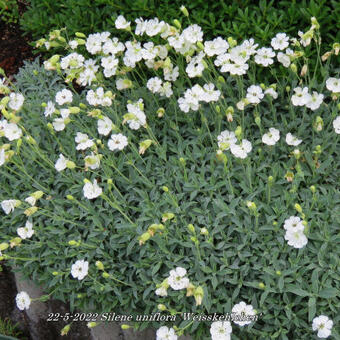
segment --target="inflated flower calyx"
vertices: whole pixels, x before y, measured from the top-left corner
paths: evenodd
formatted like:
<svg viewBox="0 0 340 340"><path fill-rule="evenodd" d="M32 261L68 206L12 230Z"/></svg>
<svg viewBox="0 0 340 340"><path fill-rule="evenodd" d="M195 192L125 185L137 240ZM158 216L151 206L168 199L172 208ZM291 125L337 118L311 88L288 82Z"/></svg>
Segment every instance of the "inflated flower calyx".
<svg viewBox="0 0 340 340"><path fill-rule="evenodd" d="M169 220L171 220L176 216L172 213L170 212L168 213L164 213L162 216L162 222L164 223Z"/></svg>
<svg viewBox="0 0 340 340"><path fill-rule="evenodd" d="M104 266L102 262L100 261L96 261L96 263L95 264L98 269L103 271L104 270Z"/></svg>
<svg viewBox="0 0 340 340"><path fill-rule="evenodd" d="M32 207L31 207L25 210L24 213L26 216L30 216L34 214L38 209L38 207L34 206Z"/></svg>
<svg viewBox="0 0 340 340"><path fill-rule="evenodd" d="M196 306L198 306L202 304L202 301L204 296L204 292L202 287L200 286L198 286L195 290L193 295L194 295L195 300L196 302Z"/></svg>
<svg viewBox="0 0 340 340"><path fill-rule="evenodd" d="M70 330L71 326L71 324L66 325L63 329L62 328L60 335L61 333L61 336L67 335Z"/></svg>
<svg viewBox="0 0 340 340"><path fill-rule="evenodd" d="M139 143L139 154L141 154L141 155L145 153L145 152L151 145L152 143L153 145L154 141L150 139L147 139Z"/></svg>

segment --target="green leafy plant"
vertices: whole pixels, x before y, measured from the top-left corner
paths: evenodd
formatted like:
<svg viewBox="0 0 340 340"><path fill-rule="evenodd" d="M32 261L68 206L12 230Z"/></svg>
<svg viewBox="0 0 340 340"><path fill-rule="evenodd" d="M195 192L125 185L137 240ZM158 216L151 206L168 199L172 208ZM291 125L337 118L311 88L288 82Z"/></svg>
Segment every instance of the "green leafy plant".
<svg viewBox="0 0 340 340"><path fill-rule="evenodd" d="M19 19L19 9L18 5L17 0L0 0L0 20L6 23L17 23Z"/></svg>
<svg viewBox="0 0 340 340"><path fill-rule="evenodd" d="M29 9L24 13L21 23L23 30L32 34L34 39L38 39L54 29L60 29L66 27L70 36L79 31L86 33L98 32L106 30L110 27L119 14L123 14L129 20L133 20L138 17L152 18L157 17L161 20L169 22L178 17L178 8L182 5L186 6L190 13L190 17L192 21L202 26L207 37L211 38L220 35L224 37L232 36L237 39L241 40L248 36L252 36L259 42L264 43L278 32L285 32L289 34L296 34L295 27L308 25L310 17L315 16L320 21L322 37L325 41L324 46L340 40L340 9L336 0L328 1L324 0L282 1L266 0L256 1L218 1L210 2L202 0L191 1L169 0L162 1L148 0L126 0L118 2L109 0L68 0L60 2L49 0L45 1L31 0Z"/></svg>
<svg viewBox="0 0 340 340"><path fill-rule="evenodd" d="M158 21L140 22L134 31L124 18L118 16L113 36L107 32L87 36L82 32L68 37L64 31L56 30L37 43L58 53L43 62L26 63L13 84L0 87L6 95L0 102L4 119L1 123L0 173L2 218L0 251L7 262L44 287L47 294L41 299L55 298L70 302L71 308L98 314L98 321L90 321L90 328L103 321L99 315L104 312L130 313L134 321L142 314L150 314L151 322L132 322L135 328L156 327L158 340L166 333L174 339L184 333L200 339L216 338L214 313L228 317L223 329L235 339L310 339L316 334L312 328L322 314L333 320L333 327L317 326L315 330L339 337L340 280L337 269L339 265L339 151L339 70L335 62L340 46L335 43L326 55L321 55L319 23L312 17L312 26L291 43L286 36L277 36L271 43L275 51L255 45L250 39L238 45L234 39L211 41L203 40L201 29L194 25L183 27L178 20L171 26ZM21 291L17 303L21 310L35 302ZM242 319L243 301L248 307L245 313L251 320ZM186 317L193 312L202 322ZM152 319L158 311L160 320ZM278 68L284 76L277 77ZM235 313L241 320L230 317Z"/></svg>

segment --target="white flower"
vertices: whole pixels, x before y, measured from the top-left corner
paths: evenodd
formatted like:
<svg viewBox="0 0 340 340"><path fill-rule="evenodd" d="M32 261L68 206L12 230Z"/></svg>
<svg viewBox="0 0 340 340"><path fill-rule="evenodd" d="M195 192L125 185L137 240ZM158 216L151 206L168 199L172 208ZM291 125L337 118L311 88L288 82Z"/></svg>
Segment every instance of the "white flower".
<svg viewBox="0 0 340 340"><path fill-rule="evenodd" d="M71 40L73 41L69 41L68 44L69 45L71 49L76 49L78 45L78 42L75 40Z"/></svg>
<svg viewBox="0 0 340 340"><path fill-rule="evenodd" d="M6 214L8 214L14 211L15 208L20 205L20 201L16 200L5 200L1 202L1 206L3 210Z"/></svg>
<svg viewBox="0 0 340 340"><path fill-rule="evenodd" d="M158 93L160 91L162 84L162 80L158 77L154 77L149 79L146 85L149 90L153 93Z"/></svg>
<svg viewBox="0 0 340 340"><path fill-rule="evenodd" d="M87 38L86 43L85 45L87 50L92 54L96 54L101 51L102 47L102 43L101 38L99 33L94 33L96 34L90 34Z"/></svg>
<svg viewBox="0 0 340 340"><path fill-rule="evenodd" d="M285 226L283 226L285 230L296 231L302 231L304 230L304 226L300 218L296 216L292 216L285 220L284 225Z"/></svg>
<svg viewBox="0 0 340 340"><path fill-rule="evenodd" d="M31 302L31 300L29 296L26 292L22 291L16 295L16 303L17 307L21 310L29 309L30 304Z"/></svg>
<svg viewBox="0 0 340 340"><path fill-rule="evenodd" d="M206 102L209 102L218 101L219 97L220 97L221 93L219 90L215 90L215 85L213 84L214 83L204 84L203 89L204 93L202 98L200 99Z"/></svg>
<svg viewBox="0 0 340 340"><path fill-rule="evenodd" d="M294 106L302 106L306 105L309 99L308 89L309 88L305 87L302 89L301 87L297 87L293 89L295 93L291 98L291 100Z"/></svg>
<svg viewBox="0 0 340 340"><path fill-rule="evenodd" d="M284 239L288 241L288 245L293 246L291 247L297 248L299 249L304 247L308 242L308 240L306 236L303 231L304 230L297 229L299 230L292 229L288 229L287 228Z"/></svg>
<svg viewBox="0 0 340 340"><path fill-rule="evenodd" d="M29 221L27 219L25 226L26 227L19 228L17 229L17 233L21 239L31 238L34 233L33 226L33 224Z"/></svg>
<svg viewBox="0 0 340 340"><path fill-rule="evenodd" d="M227 52L229 46L228 42L220 37L218 37L211 41L206 41L204 44L204 52L209 56L220 55Z"/></svg>
<svg viewBox="0 0 340 340"><path fill-rule="evenodd" d="M269 88L265 90L264 94L266 95L266 94L271 96L272 98L277 99L278 97L278 93L271 87L269 87Z"/></svg>
<svg viewBox="0 0 340 340"><path fill-rule="evenodd" d="M228 321L217 321L212 323L210 328L211 340L229 340L231 336L232 330L231 323Z"/></svg>
<svg viewBox="0 0 340 340"><path fill-rule="evenodd" d="M175 335L175 331L173 328L169 328L165 326L163 326L159 328L156 333L156 340L177 340L178 338L176 334Z"/></svg>
<svg viewBox="0 0 340 340"><path fill-rule="evenodd" d="M262 137L262 142L265 144L270 145L274 145L279 141L280 137L280 131L274 128L270 128L268 133L264 134Z"/></svg>
<svg viewBox="0 0 340 340"><path fill-rule="evenodd" d="M98 169L100 167L100 163L101 155L97 155L92 152L91 151L91 155L85 157L84 162L85 160L85 167L87 167L93 170Z"/></svg>
<svg viewBox="0 0 340 340"><path fill-rule="evenodd" d="M89 265L88 261L80 260L78 260L72 265L71 270L71 276L72 274L73 278L77 278L78 280L82 280L88 273L88 265Z"/></svg>
<svg viewBox="0 0 340 340"><path fill-rule="evenodd" d="M227 130L223 130L220 135L217 137L219 149L223 151L224 150L228 150L230 147L230 145L237 143L237 139L234 132L231 132Z"/></svg>
<svg viewBox="0 0 340 340"><path fill-rule="evenodd" d="M105 116L101 119L98 120L97 125L97 129L99 134L106 136L112 131L113 127L114 126L112 122L109 118Z"/></svg>
<svg viewBox="0 0 340 340"><path fill-rule="evenodd" d="M11 93L9 97L10 99L8 103L8 105L12 110L17 111L22 107L24 101L24 97L22 94L18 93Z"/></svg>
<svg viewBox="0 0 340 340"><path fill-rule="evenodd" d="M75 138L75 142L79 144L77 145L76 149L79 150L84 150L93 146L94 144L94 142L90 139L89 139L87 134L84 134L80 132L78 132Z"/></svg>
<svg viewBox="0 0 340 340"><path fill-rule="evenodd" d="M187 270L181 267L177 267L176 269L170 271L170 275L168 278L168 283L172 289L173 288L175 290L180 290L188 287L189 283L189 279L186 277L185 276L187 272L185 271Z"/></svg>
<svg viewBox="0 0 340 340"><path fill-rule="evenodd" d="M3 129L5 137L10 141L16 140L20 138L22 135L22 130L14 123L7 123L6 119L3 124Z"/></svg>
<svg viewBox="0 0 340 340"><path fill-rule="evenodd" d="M157 288L155 292L156 295L163 297L167 296L167 289L164 287L159 287L161 288Z"/></svg>
<svg viewBox="0 0 340 340"><path fill-rule="evenodd" d="M96 198L102 194L102 189L98 186L97 181L98 180L94 180L93 184L89 181L87 181L83 187L84 198L85 197L89 199L93 199Z"/></svg>
<svg viewBox="0 0 340 340"><path fill-rule="evenodd" d="M127 137L120 133L118 134L112 134L110 139L108 142L108 146L111 151L118 150L122 150L128 145L128 141Z"/></svg>
<svg viewBox="0 0 340 340"><path fill-rule="evenodd" d="M62 58L60 62L60 67L65 70L66 69L74 69L82 67L85 59L82 55L79 54L74 52L65 57Z"/></svg>
<svg viewBox="0 0 340 340"><path fill-rule="evenodd" d="M243 159L247 157L248 153L252 150L252 146L250 142L247 140L245 139L244 138L240 144L231 144L230 146L230 150L232 154L236 157Z"/></svg>
<svg viewBox="0 0 340 340"><path fill-rule="evenodd" d="M328 78L326 82L326 86L328 90L334 93L340 93L340 79L338 78L330 77L332 78Z"/></svg>
<svg viewBox="0 0 340 340"><path fill-rule="evenodd" d="M234 313L234 315L232 315L233 319L233 322L241 326L247 325L251 323L252 322L252 318L256 313L252 305L248 305L244 302L243 301L238 304L234 305L232 309L232 313Z"/></svg>
<svg viewBox="0 0 340 340"><path fill-rule="evenodd" d="M335 133L340 134L340 115L336 117L333 122L333 127L335 131Z"/></svg>
<svg viewBox="0 0 340 340"><path fill-rule="evenodd" d="M333 326L333 321L328 318L328 317L324 315L320 315L320 316L314 318L312 323L312 327L313 331L318 331L317 336L320 338L328 338L331 334L331 330Z"/></svg>
<svg viewBox="0 0 340 340"><path fill-rule="evenodd" d="M115 23L115 27L118 29L126 29L130 28L130 22L127 21L123 15L119 15L116 20Z"/></svg>
<svg viewBox="0 0 340 340"><path fill-rule="evenodd" d="M30 197L25 198L25 202L26 202L32 206L34 206L36 202L36 198L32 196L28 196Z"/></svg>
<svg viewBox="0 0 340 340"><path fill-rule="evenodd" d="M64 154L60 154L58 159L55 164L55 169L59 172L65 169L66 169L68 160L62 155Z"/></svg>
<svg viewBox="0 0 340 340"><path fill-rule="evenodd" d="M289 37L285 34L287 33L278 33L271 41L271 46L272 46L274 50L282 50L286 49L289 45Z"/></svg>
<svg viewBox="0 0 340 340"><path fill-rule="evenodd" d="M56 101L59 105L62 105L66 103L71 103L73 98L72 92L71 91L67 89L63 89L63 90L57 92L56 95L55 99Z"/></svg>
<svg viewBox="0 0 340 340"><path fill-rule="evenodd" d="M143 99L139 99L138 101L133 103L127 104L127 107L128 113L133 115L134 117L133 118L128 120L127 123L128 123L130 128L134 130L136 130L140 128L140 126L144 126L146 123L146 117L144 113L144 108Z"/></svg>
<svg viewBox="0 0 340 340"><path fill-rule="evenodd" d="M277 58L280 63L283 64L284 67L288 68L290 66L291 62L289 55L288 55L284 53L280 52L277 54Z"/></svg>
<svg viewBox="0 0 340 340"><path fill-rule="evenodd" d="M316 110L319 108L323 101L324 95L319 93L315 91L313 91L313 94L308 96L308 101L307 99L306 107L307 107L314 111L315 110Z"/></svg>
<svg viewBox="0 0 340 340"><path fill-rule="evenodd" d="M183 30L182 34L185 40L191 43L191 44L195 44L196 42L204 40L203 39L203 34L202 30L200 26L196 24L189 26Z"/></svg>
<svg viewBox="0 0 340 340"><path fill-rule="evenodd" d="M52 123L53 127L55 131L61 131L65 129L66 123L66 119L62 118L56 118Z"/></svg>
<svg viewBox="0 0 340 340"><path fill-rule="evenodd" d="M55 111L56 110L55 107L54 103L52 101L48 101L46 106L44 112L45 117L48 117L52 115Z"/></svg>
<svg viewBox="0 0 340 340"><path fill-rule="evenodd" d="M274 62L272 58L275 56L275 52L270 48L266 48L264 47L258 50L257 51L255 57L255 62L258 64L260 64L266 67Z"/></svg>
<svg viewBox="0 0 340 340"><path fill-rule="evenodd" d="M258 104L264 96L263 91L261 87L256 85L251 85L253 86L248 87L246 97L250 103L254 104Z"/></svg>
<svg viewBox="0 0 340 340"><path fill-rule="evenodd" d="M286 136L286 143L289 145L293 146L297 146L303 141L301 140L300 140L296 137L290 133L289 132Z"/></svg>
<svg viewBox="0 0 340 340"><path fill-rule="evenodd" d="M0 152L0 166L2 166L5 162L6 160L5 149L1 149Z"/></svg>

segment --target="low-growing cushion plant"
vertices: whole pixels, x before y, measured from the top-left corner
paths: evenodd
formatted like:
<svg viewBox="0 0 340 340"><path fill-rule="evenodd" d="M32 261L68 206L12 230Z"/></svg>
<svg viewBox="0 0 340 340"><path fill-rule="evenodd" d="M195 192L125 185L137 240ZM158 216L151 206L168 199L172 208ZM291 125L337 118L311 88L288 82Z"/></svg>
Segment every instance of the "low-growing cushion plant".
<svg viewBox="0 0 340 340"><path fill-rule="evenodd" d="M3 118L0 124L1 145L0 154L2 225L0 231L2 256L13 267L43 286L47 295L70 302L71 308L98 314L98 321L89 320L89 328L106 320L102 313L131 314L136 322L142 313L150 316L148 320L132 323L136 328L157 327L157 339L175 339L182 334L189 334L195 339L310 339L318 337L339 336L339 201L339 136L340 130L339 103L340 83L337 63L339 43L321 56L319 26L315 18L311 19L312 27L296 39L281 32L268 42L272 47L261 47L251 39L238 42L233 39L204 40L203 31L196 23L182 29L178 21L172 26L156 19L144 21L140 17L135 28L120 15L114 26L132 37L127 41L104 32L67 38L61 31L54 31L40 43L51 49L63 45L64 55L54 55L40 66L39 61L27 63L17 76L14 85L4 78L0 89L5 95L0 102ZM17 295L17 307L25 309L34 302L24 291ZM311 44L316 44L314 62L305 56L304 51ZM263 69L269 70L272 83L263 83ZM286 77L276 77L278 68ZM319 82L317 72L324 77Z"/></svg>

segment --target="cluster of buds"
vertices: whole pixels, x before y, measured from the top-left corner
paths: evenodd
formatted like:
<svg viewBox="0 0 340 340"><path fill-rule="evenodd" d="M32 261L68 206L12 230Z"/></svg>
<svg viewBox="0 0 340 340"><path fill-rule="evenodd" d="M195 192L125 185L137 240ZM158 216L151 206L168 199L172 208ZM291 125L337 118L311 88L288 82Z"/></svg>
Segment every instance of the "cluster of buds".
<svg viewBox="0 0 340 340"><path fill-rule="evenodd" d="M160 233L161 235L165 228L163 224L153 224L151 225L150 225L147 231L140 236L138 237L139 243L140 247L141 246L152 237L154 236L156 232Z"/></svg>

